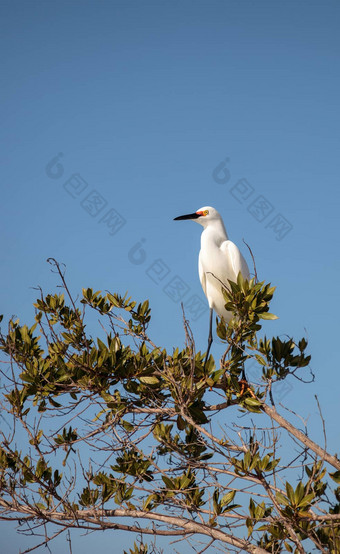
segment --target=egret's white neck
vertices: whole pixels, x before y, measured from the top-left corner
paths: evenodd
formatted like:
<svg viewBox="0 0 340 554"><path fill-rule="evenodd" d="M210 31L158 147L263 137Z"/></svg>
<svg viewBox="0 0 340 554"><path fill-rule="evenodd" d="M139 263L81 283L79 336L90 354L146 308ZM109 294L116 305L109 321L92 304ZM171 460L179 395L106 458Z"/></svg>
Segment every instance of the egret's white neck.
<svg viewBox="0 0 340 554"><path fill-rule="evenodd" d="M208 225L206 225L202 233L201 237L201 241L208 240L213 240L216 245L220 246L224 241L228 240L228 236L223 222L220 218L215 220L211 221L210 220Z"/></svg>

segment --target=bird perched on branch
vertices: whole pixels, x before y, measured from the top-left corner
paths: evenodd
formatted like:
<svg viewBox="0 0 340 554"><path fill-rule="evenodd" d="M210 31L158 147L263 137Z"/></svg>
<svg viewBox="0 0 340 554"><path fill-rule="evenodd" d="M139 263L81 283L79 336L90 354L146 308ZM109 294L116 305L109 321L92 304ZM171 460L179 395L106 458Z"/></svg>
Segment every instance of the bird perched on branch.
<svg viewBox="0 0 340 554"><path fill-rule="evenodd" d="M239 271L244 278L249 280L250 276L248 266L238 247L229 239L222 219L218 211L212 207L206 206L193 213L174 218L175 221L182 220L191 219L202 225L204 229L201 236L201 249L199 255L199 277L204 292L208 300L210 312L208 346L205 361L207 361L213 339L212 334L212 319L214 311L228 323L232 317L232 313L225 309L226 302L222 293L222 286L229 287L228 280L236 282Z"/></svg>

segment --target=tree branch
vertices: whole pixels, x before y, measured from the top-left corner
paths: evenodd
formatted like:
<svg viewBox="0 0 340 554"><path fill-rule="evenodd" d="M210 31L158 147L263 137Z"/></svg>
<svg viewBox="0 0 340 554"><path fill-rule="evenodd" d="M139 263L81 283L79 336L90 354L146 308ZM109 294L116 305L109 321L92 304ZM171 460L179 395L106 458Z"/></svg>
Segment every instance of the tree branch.
<svg viewBox="0 0 340 554"><path fill-rule="evenodd" d="M171 526L180 527L181 531L175 534L181 535L193 533L205 535L238 548L242 549L250 554L267 554L267 551L260 547L251 544L247 541L226 533L210 526L210 524L204 524L182 517L170 516L153 512L147 512L139 510L119 509L112 510L106 509L96 509L84 510L77 510L72 514L68 514L56 511L40 511L41 516L54 523L61 521L66 521L68 527L80 527L79 521L85 521L102 529L112 529L133 530L137 532L142 532L138 526L132 527L119 524L103 520L104 518L127 517L140 519L144 519L161 522ZM29 513L33 511L29 505L20 505L12 508L14 512ZM154 528L149 530L143 529L145 533L156 535L173 534L163 530ZM36 513L33 513L32 518L36 518ZM4 503L0 498L0 504Z"/></svg>
<svg viewBox="0 0 340 554"><path fill-rule="evenodd" d="M270 417L276 421L279 425L285 429L292 435L308 448L335 468L335 469L340 470L340 461L337 457L330 454L323 449L317 444L306 436L306 435L296 428L276 411L276 409L262 402L262 407L264 412Z"/></svg>

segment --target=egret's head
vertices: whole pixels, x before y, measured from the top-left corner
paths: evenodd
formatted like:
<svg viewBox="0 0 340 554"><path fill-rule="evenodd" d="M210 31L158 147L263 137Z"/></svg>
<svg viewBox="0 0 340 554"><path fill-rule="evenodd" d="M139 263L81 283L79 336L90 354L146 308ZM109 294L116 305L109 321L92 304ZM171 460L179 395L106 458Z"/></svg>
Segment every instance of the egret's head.
<svg viewBox="0 0 340 554"><path fill-rule="evenodd" d="M212 207L208 206L204 206L195 212L194 213L181 216L174 218L174 220L178 220L193 219L198 223L205 227L211 222L215 220L221 220L221 217L218 211Z"/></svg>

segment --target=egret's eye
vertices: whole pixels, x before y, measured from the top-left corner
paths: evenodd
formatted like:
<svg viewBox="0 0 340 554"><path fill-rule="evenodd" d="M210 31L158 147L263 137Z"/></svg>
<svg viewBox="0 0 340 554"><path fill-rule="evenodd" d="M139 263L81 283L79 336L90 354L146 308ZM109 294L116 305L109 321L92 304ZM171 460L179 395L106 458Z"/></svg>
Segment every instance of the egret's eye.
<svg viewBox="0 0 340 554"><path fill-rule="evenodd" d="M204 217L205 216L209 214L209 211L208 210L204 210L203 213Z"/></svg>

